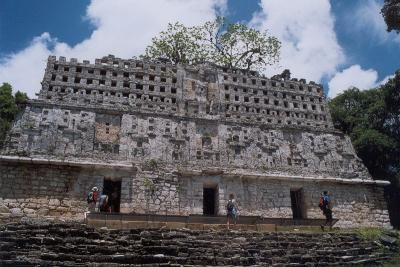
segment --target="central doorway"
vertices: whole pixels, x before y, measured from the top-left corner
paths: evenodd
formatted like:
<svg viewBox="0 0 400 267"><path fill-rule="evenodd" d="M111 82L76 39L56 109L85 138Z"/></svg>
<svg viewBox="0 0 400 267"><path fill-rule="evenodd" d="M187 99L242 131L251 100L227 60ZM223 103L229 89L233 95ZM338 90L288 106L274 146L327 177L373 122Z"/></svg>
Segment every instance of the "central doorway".
<svg viewBox="0 0 400 267"><path fill-rule="evenodd" d="M216 199L217 191L215 187L204 187L203 190L203 215L206 215L211 216L216 215Z"/></svg>
<svg viewBox="0 0 400 267"><path fill-rule="evenodd" d="M292 189L290 190L291 204L293 216L293 219L301 219L305 218L304 210L303 205L304 207L303 198L303 192L302 188L298 189Z"/></svg>
<svg viewBox="0 0 400 267"><path fill-rule="evenodd" d="M121 181L113 181L108 179L104 179L103 186L103 194L106 194L108 197L108 204L111 209L111 212L120 212L121 189Z"/></svg>

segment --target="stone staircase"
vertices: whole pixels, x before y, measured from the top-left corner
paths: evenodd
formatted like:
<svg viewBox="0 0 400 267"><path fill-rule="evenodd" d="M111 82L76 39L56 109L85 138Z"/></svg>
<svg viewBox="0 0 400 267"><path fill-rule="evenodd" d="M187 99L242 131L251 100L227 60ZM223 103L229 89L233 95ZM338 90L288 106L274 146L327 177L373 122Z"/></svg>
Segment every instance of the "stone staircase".
<svg viewBox="0 0 400 267"><path fill-rule="evenodd" d="M11 223L0 226L0 266L202 266L206 265L219 266L379 266L393 255L387 250L382 250L378 243L363 240L353 233L319 233L277 232L263 233L252 231L200 231L184 229L176 230L160 229L140 230L142 229L122 230L96 229L82 224L38 222L34 223Z"/></svg>

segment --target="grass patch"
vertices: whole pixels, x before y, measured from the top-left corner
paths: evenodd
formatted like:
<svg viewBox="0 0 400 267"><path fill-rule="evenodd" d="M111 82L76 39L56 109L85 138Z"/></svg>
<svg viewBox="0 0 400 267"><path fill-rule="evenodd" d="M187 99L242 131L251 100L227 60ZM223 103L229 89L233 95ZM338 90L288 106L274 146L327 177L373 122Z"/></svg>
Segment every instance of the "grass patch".
<svg viewBox="0 0 400 267"><path fill-rule="evenodd" d="M387 234L384 229L378 228L361 228L356 231L360 238L370 241L378 240L381 235ZM391 260L390 260L382 265L384 267L396 267L400 266L400 249L399 251L400 245L400 239L398 239L397 242L397 250L394 254ZM386 247L382 247L382 252L384 251L388 251ZM392 252L393 254L393 249Z"/></svg>
<svg viewBox="0 0 400 267"><path fill-rule="evenodd" d="M396 267L400 266L400 251L397 252L397 253L390 261L383 264L383 267Z"/></svg>
<svg viewBox="0 0 400 267"><path fill-rule="evenodd" d="M356 232L360 238L364 239L365 240L376 240L378 239L380 235L382 235L384 230L380 228L359 228L361 229L357 229Z"/></svg>
<svg viewBox="0 0 400 267"><path fill-rule="evenodd" d="M394 255L392 259L389 261L383 264L383 267L396 267L400 266L400 235L400 231L396 231L397 233L397 243L396 241L397 246L397 250Z"/></svg>

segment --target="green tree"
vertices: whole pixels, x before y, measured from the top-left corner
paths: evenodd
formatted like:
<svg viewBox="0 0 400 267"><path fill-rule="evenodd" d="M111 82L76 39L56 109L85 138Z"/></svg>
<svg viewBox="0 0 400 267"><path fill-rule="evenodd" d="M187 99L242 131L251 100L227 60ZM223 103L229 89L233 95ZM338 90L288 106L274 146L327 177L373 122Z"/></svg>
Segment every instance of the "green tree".
<svg viewBox="0 0 400 267"><path fill-rule="evenodd" d="M2 146L6 136L7 132L10 130L12 122L17 114L22 108L27 101L28 97L25 93L17 92L13 97L11 85L7 83L3 83L0 87L0 147Z"/></svg>
<svg viewBox="0 0 400 267"><path fill-rule="evenodd" d="M374 178L379 179L389 180L394 184L398 184L400 177L400 76L400 72L397 72L394 78L390 79L387 83L377 88L364 91L353 88L347 90L329 102L332 117L335 127L341 130L350 136L358 155L363 161Z"/></svg>
<svg viewBox="0 0 400 267"><path fill-rule="evenodd" d="M200 26L188 27L180 23L168 24L168 29L152 39L152 44L147 47L145 55L142 57L152 59L160 57L166 58L170 60L174 63L182 63L193 64L205 62L209 62L230 68L239 68L249 70L263 70L266 66L271 65L279 61L281 43L276 37L270 36L266 32L262 32L239 23L228 23L224 18L220 17L214 21L210 21Z"/></svg>
<svg viewBox="0 0 400 267"><path fill-rule="evenodd" d="M400 0L385 0L384 4L381 10L381 14L383 15L385 22L387 26L387 31L389 32L393 30L397 32L398 34L400 31Z"/></svg>
<svg viewBox="0 0 400 267"><path fill-rule="evenodd" d="M202 46L208 50L213 62L219 65L231 68L237 68L249 70L263 70L269 65L273 65L279 61L281 42L275 37L268 35L267 31L261 32L255 29L251 28L244 24L238 23L228 23L225 18L220 17L213 21L207 22L202 26L200 31L203 35L202 39Z"/></svg>
<svg viewBox="0 0 400 267"><path fill-rule="evenodd" d="M150 58L154 59L159 58L165 58L170 60L174 63L195 63L205 60L207 56L204 54L204 50L200 46L199 40L201 36L197 27L187 27L177 21L175 24L169 23L166 31L160 32L159 36L152 38L152 44L146 48L144 58Z"/></svg>

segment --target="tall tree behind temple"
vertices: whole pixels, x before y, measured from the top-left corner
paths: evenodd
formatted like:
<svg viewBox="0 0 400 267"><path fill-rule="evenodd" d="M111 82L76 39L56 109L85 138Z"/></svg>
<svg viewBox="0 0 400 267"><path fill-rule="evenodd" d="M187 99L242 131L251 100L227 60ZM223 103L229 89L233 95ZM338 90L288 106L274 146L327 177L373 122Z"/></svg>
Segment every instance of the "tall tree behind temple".
<svg viewBox="0 0 400 267"><path fill-rule="evenodd" d="M329 103L333 121L336 128L341 130L350 136L357 153L375 179L389 180L392 184L388 189L389 207L391 214L392 223L399 228L400 224L400 184L400 71L398 71L394 78L390 79L387 83L377 88L364 91L354 88L349 89L333 99Z"/></svg>
<svg viewBox="0 0 400 267"><path fill-rule="evenodd" d="M12 122L17 114L21 109L26 102L28 98L26 94L19 91L13 97L12 91L12 87L9 83L4 83L0 88L0 147L2 147L4 143L7 133L11 127Z"/></svg>

